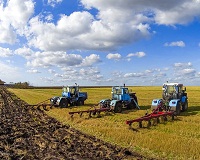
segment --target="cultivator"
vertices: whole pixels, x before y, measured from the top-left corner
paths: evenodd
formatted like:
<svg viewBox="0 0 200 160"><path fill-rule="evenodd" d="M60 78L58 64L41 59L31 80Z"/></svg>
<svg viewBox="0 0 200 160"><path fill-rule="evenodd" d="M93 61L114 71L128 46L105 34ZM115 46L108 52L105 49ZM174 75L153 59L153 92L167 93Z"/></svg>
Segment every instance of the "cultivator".
<svg viewBox="0 0 200 160"><path fill-rule="evenodd" d="M25 104L24 107L27 108L29 107L34 108L35 106L38 110L42 110L41 109L42 106L43 110L48 111L50 110L46 108L48 107L46 106L49 106L51 110L53 107L58 107L60 106L56 104L46 103L51 100L49 99L46 100L41 102L40 103L31 105L32 104Z"/></svg>
<svg viewBox="0 0 200 160"><path fill-rule="evenodd" d="M127 120L126 123L127 124L131 127L132 123L136 123L135 122L139 123L139 127L141 128L143 127L142 123L143 121L147 121L147 128L151 126L152 125L152 121L155 122L160 123L160 119L158 118L163 118L164 121L167 121L167 117L169 117L170 116L172 120L174 120L175 112L176 111L170 111L170 109L166 110L166 108L164 104L163 106L163 102L161 102L156 109L151 112L153 113L147 114L146 114L143 116L139 118L131 120Z"/></svg>
<svg viewBox="0 0 200 160"><path fill-rule="evenodd" d="M100 117L100 113L103 112L107 112L105 113L110 112L114 112L113 109L109 108L104 108L100 107L97 108L95 107L100 105L98 104L96 105L95 105L88 109L89 110L75 111L70 112L68 113L72 116L70 117L73 118L74 114L79 114L80 116L80 118L83 114L84 113L88 113L89 114L88 117L91 118L93 114L94 115L97 115L97 117Z"/></svg>

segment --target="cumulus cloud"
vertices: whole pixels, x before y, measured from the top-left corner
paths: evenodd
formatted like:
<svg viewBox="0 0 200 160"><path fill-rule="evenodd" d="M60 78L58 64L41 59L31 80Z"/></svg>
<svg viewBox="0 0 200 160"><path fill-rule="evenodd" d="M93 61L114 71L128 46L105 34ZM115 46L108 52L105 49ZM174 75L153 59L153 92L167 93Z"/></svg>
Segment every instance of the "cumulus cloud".
<svg viewBox="0 0 200 160"><path fill-rule="evenodd" d="M8 48L4 48L0 47L0 57L8 57L13 55L12 50L11 50Z"/></svg>
<svg viewBox="0 0 200 160"><path fill-rule="evenodd" d="M142 73L128 73L124 74L124 76L125 78L130 77L139 77L146 76Z"/></svg>
<svg viewBox="0 0 200 160"><path fill-rule="evenodd" d="M101 56L94 54L89 55L91 56L86 56L83 60L81 66L91 66L95 63L101 62L100 57Z"/></svg>
<svg viewBox="0 0 200 160"><path fill-rule="evenodd" d="M71 66L80 65L83 59L81 55L73 54L67 54L64 52L36 52L34 56L34 58L27 62L27 65L33 67L42 67L59 66Z"/></svg>
<svg viewBox="0 0 200 160"><path fill-rule="evenodd" d="M127 58L134 57L134 56L140 58L145 56L146 54L143 52L137 52L135 53L130 53L126 56L129 57Z"/></svg>
<svg viewBox="0 0 200 160"><path fill-rule="evenodd" d="M1 79L7 83L8 83L12 80L18 81L21 77L20 69L16 67L9 64L9 65L4 63L0 61L0 67Z"/></svg>
<svg viewBox="0 0 200 160"><path fill-rule="evenodd" d="M174 67L179 68L183 68L192 67L192 63L190 62L186 63L182 63L178 62L180 63L174 63Z"/></svg>
<svg viewBox="0 0 200 160"><path fill-rule="evenodd" d="M48 72L51 74L55 74L57 72L53 69L48 69Z"/></svg>
<svg viewBox="0 0 200 160"><path fill-rule="evenodd" d="M49 5L53 7L54 7L58 4L62 2L64 0L48 0L47 3Z"/></svg>
<svg viewBox="0 0 200 160"><path fill-rule="evenodd" d="M29 73L42 73L36 69L31 69L26 71Z"/></svg>
<svg viewBox="0 0 200 160"><path fill-rule="evenodd" d="M15 54L23 57L28 60L34 58L34 56L35 52L29 48L25 47L21 48L19 48L14 51Z"/></svg>
<svg viewBox="0 0 200 160"><path fill-rule="evenodd" d="M109 53L106 57L107 59L111 59L118 60L122 58L121 54L117 53L113 54L114 53Z"/></svg>
<svg viewBox="0 0 200 160"><path fill-rule="evenodd" d="M5 43L12 44L16 42L17 40L17 35L23 35L25 27L26 26L29 19L34 12L34 2L31 0L9 0L6 5L4 2L0 2L0 28L1 32L0 33L0 43Z"/></svg>
<svg viewBox="0 0 200 160"><path fill-rule="evenodd" d="M175 41L177 42L172 42L168 43L168 42L164 44L164 46L168 46L173 47L174 46L181 47L185 47L185 43L182 41Z"/></svg>
<svg viewBox="0 0 200 160"><path fill-rule="evenodd" d="M195 75L196 71L195 69L191 68L188 68L181 70L181 74L186 75Z"/></svg>

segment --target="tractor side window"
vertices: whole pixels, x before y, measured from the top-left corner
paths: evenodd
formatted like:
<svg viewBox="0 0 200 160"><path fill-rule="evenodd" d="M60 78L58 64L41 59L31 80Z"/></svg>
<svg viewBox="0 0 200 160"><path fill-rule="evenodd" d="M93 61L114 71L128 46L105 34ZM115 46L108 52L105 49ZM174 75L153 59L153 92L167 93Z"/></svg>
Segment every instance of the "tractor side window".
<svg viewBox="0 0 200 160"><path fill-rule="evenodd" d="M128 94L128 89L125 89L124 92L124 94Z"/></svg>
<svg viewBox="0 0 200 160"><path fill-rule="evenodd" d="M75 92L75 88L72 88L71 91L72 94L76 93Z"/></svg>
<svg viewBox="0 0 200 160"><path fill-rule="evenodd" d="M121 94L121 90L120 89L116 89L114 93L117 94Z"/></svg>
<svg viewBox="0 0 200 160"><path fill-rule="evenodd" d="M64 86L62 90L64 91L62 92L67 92L67 88L65 87Z"/></svg>
<svg viewBox="0 0 200 160"><path fill-rule="evenodd" d="M172 86L168 86L167 91L167 93L173 93L174 91L174 87Z"/></svg>

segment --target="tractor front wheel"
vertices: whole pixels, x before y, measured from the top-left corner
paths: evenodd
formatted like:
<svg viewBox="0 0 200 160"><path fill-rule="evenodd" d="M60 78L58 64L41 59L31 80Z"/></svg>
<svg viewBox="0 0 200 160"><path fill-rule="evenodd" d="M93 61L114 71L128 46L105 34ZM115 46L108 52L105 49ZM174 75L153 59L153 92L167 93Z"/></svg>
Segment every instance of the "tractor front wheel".
<svg viewBox="0 0 200 160"><path fill-rule="evenodd" d="M64 108L68 107L68 103L67 99L61 99L60 104L59 102L59 106L62 108Z"/></svg>
<svg viewBox="0 0 200 160"><path fill-rule="evenodd" d="M116 113L121 113L122 111L122 104L121 103L117 103L115 106L114 111Z"/></svg>

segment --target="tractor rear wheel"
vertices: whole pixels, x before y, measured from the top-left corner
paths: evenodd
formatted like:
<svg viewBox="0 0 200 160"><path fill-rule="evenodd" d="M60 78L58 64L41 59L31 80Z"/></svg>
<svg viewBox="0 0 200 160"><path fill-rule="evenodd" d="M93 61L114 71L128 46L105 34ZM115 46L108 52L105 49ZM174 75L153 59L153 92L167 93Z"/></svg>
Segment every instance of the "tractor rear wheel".
<svg viewBox="0 0 200 160"><path fill-rule="evenodd" d="M68 103L67 99L63 99L65 98L61 99L60 104L59 102L59 106L62 108L64 108L68 107Z"/></svg>
<svg viewBox="0 0 200 160"><path fill-rule="evenodd" d="M114 111L116 113L121 113L122 111L122 104L121 103L117 103L115 106Z"/></svg>
<svg viewBox="0 0 200 160"><path fill-rule="evenodd" d="M134 95L133 97L135 101L135 102L133 101L132 100L133 106L133 108L136 108L138 106L134 103L136 102L138 104L138 101L136 96Z"/></svg>
<svg viewBox="0 0 200 160"><path fill-rule="evenodd" d="M127 109L134 109L134 102L132 101L127 105Z"/></svg>
<svg viewBox="0 0 200 160"><path fill-rule="evenodd" d="M176 107L176 115L180 115L181 107L180 108L180 103L179 101Z"/></svg>
<svg viewBox="0 0 200 160"><path fill-rule="evenodd" d="M84 101L81 99L80 98L77 102L77 105L80 106L84 105Z"/></svg>
<svg viewBox="0 0 200 160"><path fill-rule="evenodd" d="M182 110L183 112L187 110L188 108L188 101L186 99L186 101L182 106Z"/></svg>

